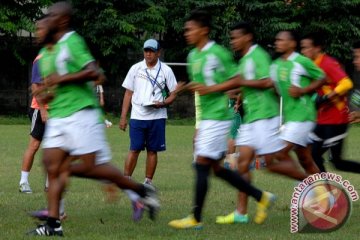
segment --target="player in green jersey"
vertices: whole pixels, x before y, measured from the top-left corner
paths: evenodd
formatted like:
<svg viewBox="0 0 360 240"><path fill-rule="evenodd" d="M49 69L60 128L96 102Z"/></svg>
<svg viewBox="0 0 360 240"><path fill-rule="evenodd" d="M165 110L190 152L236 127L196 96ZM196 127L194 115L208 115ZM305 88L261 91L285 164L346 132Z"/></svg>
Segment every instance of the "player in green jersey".
<svg viewBox="0 0 360 240"><path fill-rule="evenodd" d="M280 124L278 99L275 94L272 88L272 82L269 77L270 57L260 46L254 43L254 32L252 27L249 23L241 22L232 26L231 35L231 44L234 51L240 52L242 57L239 63L239 72L244 79L243 80L235 79L222 84L215 85L208 87L207 91L224 91L232 88L241 86L244 110L244 121L240 127L238 136L235 142L240 154L238 159L239 171L245 179L250 180L250 174L249 170L251 163L256 155L262 155L266 161L268 170L301 180L307 176L298 169L289 155L282 152L285 147L285 145L279 137L279 126ZM246 223L250 220L247 214L247 198L246 194L240 192L237 208L235 211L226 216L221 216L217 217L216 222L220 224ZM199 92L204 93L205 87ZM279 161L273 161L275 157Z"/></svg>
<svg viewBox="0 0 360 240"><path fill-rule="evenodd" d="M33 235L56 236L64 236L59 218L59 203L70 173L76 176L97 179L103 179L116 183L119 188L132 190L142 197L144 204L148 207L152 216L159 209L159 204L154 187L136 183L123 176L121 171L109 164L111 157L110 150L105 138L104 128L97 100L93 92L93 81L97 79L100 73L93 58L88 50L84 41L76 32L70 30L69 25L72 14L72 6L66 2L57 2L50 7L47 19L48 34L54 45L50 48L44 48L40 51L44 58L40 62L40 71L45 83L54 93L54 98L49 104L49 117L43 142L43 161L49 178L48 199L48 217L46 222L27 234ZM69 155L75 156L80 159L80 163L70 165Z"/></svg>
<svg viewBox="0 0 360 240"><path fill-rule="evenodd" d="M179 229L194 228L202 228L202 220L201 218L203 206L208 188L208 179L211 169L216 176L226 181L240 191L243 191L252 196L258 201L258 205L255 218L255 222L261 224L267 216L267 209L274 200L274 195L270 193L258 190L248 183L236 172L226 169L219 164L224 157L227 149L227 139L233 116L231 109L228 108L228 96L222 92L216 92L200 96L200 104L202 112L201 119L195 141L195 153L196 157L195 168L196 173L195 194L195 200L192 215L182 219L174 220L168 223L171 227ZM207 12L199 10L195 10L188 17L184 27L184 35L188 44L196 47L189 53L188 60L188 70L191 81L198 84L207 86L224 82L237 76L236 71L236 67L229 51L209 39L211 24L210 16ZM189 87L193 90L197 90L195 88Z"/></svg>
<svg viewBox="0 0 360 240"><path fill-rule="evenodd" d="M320 172L312 157L309 142L309 135L315 126L316 112L315 105L311 98L311 94L325 83L325 76L322 70L318 67L308 58L296 52L297 44L297 38L295 33L291 31L280 31L276 36L275 45L276 51L282 55L273 62L270 70L272 79L279 93L283 99L283 111L285 127L280 136L287 144L286 151L294 150L296 153L302 166L308 174L312 174Z"/></svg>

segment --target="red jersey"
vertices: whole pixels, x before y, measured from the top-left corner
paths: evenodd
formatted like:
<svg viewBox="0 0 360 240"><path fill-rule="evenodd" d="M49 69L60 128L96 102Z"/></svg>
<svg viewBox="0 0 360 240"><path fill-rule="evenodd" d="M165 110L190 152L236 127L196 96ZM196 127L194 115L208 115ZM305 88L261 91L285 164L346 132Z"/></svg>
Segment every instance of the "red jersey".
<svg viewBox="0 0 360 240"><path fill-rule="evenodd" d="M317 124L344 124L348 123L348 115L349 113L347 96L346 94L341 96L337 96L327 104L322 104L318 110L317 119ZM325 54L321 54L314 62L323 70L326 75L326 84L316 91L320 96L328 94L334 90L341 80L348 78L347 74L345 72L341 67L339 63L333 58Z"/></svg>

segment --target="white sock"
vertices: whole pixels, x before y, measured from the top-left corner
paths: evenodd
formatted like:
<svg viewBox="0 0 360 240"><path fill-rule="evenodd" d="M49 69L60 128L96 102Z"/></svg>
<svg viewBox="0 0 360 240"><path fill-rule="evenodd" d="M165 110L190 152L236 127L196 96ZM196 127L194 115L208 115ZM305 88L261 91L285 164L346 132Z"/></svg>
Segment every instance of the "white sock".
<svg viewBox="0 0 360 240"><path fill-rule="evenodd" d="M140 198L140 196L135 192L131 190L124 190L128 196L131 201L138 201Z"/></svg>
<svg viewBox="0 0 360 240"><path fill-rule="evenodd" d="M60 215L65 212L65 202L63 198L62 198L59 203L59 213Z"/></svg>
<svg viewBox="0 0 360 240"><path fill-rule="evenodd" d="M49 187L49 183L48 174L46 174L46 176L45 187L48 188Z"/></svg>
<svg viewBox="0 0 360 240"><path fill-rule="evenodd" d="M146 177L144 181L144 184L148 184L152 185L152 179Z"/></svg>
<svg viewBox="0 0 360 240"><path fill-rule="evenodd" d="M28 177L30 172L22 171L21 172L21 179L19 185L20 183L20 185L24 183L28 183Z"/></svg>

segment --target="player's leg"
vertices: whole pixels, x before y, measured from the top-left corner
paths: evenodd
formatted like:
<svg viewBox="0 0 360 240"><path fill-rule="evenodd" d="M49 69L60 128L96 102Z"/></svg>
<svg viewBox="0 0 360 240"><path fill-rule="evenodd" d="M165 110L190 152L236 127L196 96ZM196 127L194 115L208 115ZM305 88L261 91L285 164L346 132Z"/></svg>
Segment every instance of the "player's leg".
<svg viewBox="0 0 360 240"><path fill-rule="evenodd" d="M37 109L30 109L29 116L31 120L31 127L29 143L27 148L24 154L23 159L21 173L21 177L19 185L19 191L23 193L32 193L28 179L29 174L33 164L34 157L39 148L44 134L45 126L41 119L40 111Z"/></svg>
<svg viewBox="0 0 360 240"><path fill-rule="evenodd" d="M331 135L331 131L328 125L323 125L317 124L314 130L310 134L309 136L311 141L311 153L314 160L316 164L321 172L325 172L326 170L324 165L324 161L323 154L330 148L324 145L324 141L328 138L330 133Z"/></svg>
<svg viewBox="0 0 360 240"><path fill-rule="evenodd" d="M245 223L250 222L247 214L248 200L248 195L243 192L238 192L238 198L237 205L235 211L225 216L217 216L216 223L221 224ZM255 154L254 149L248 146L239 146L238 150L240 154L237 161L238 171L241 175L246 181L250 182L251 178L251 173L250 175L249 167L254 158Z"/></svg>
<svg viewBox="0 0 360 240"><path fill-rule="evenodd" d="M311 149L310 145L309 145L305 147L301 146L297 146L295 149L295 151L302 166L306 172L307 174L311 175L316 173L320 173L320 170L316 164L313 158L312 159Z"/></svg>
<svg viewBox="0 0 360 240"><path fill-rule="evenodd" d="M285 142L286 146L286 147L279 151L271 155L265 157L266 165L268 170L274 173L275 173L289 177L298 180L302 180L308 176L308 174L304 173L296 164L294 159L290 156L290 151L294 148L294 144L290 142Z"/></svg>
<svg viewBox="0 0 360 240"><path fill-rule="evenodd" d="M227 121L223 127L221 121L204 120L201 121L195 138L194 151L196 157L196 161L194 165L195 171L195 181L194 204L193 210L191 215L181 219L177 219L169 222L169 226L178 229L194 228L197 229L202 228L202 212L203 206L208 189L208 179L211 167L211 159L222 159L226 151L226 141L231 121Z"/></svg>
<svg viewBox="0 0 360 240"><path fill-rule="evenodd" d="M345 139L341 139L335 143L336 144L330 147L331 155L331 161L334 165L336 169L343 171L356 173L360 173L360 163L354 161L342 159L342 155L343 141Z"/></svg>

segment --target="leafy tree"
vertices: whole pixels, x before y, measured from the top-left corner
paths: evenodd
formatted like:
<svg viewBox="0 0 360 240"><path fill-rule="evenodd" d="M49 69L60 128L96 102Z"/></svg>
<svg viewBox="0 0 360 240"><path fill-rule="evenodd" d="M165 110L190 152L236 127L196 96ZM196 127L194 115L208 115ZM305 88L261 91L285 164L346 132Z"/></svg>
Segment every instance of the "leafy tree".
<svg viewBox="0 0 360 240"><path fill-rule="evenodd" d="M129 62L128 63L129 55L133 55L141 51L141 45L145 39L165 31L164 26L165 21L163 15L166 9L161 6L156 5L152 0L124 0L120 1L102 0L90 0L86 1L78 0L73 0L72 2L76 12L74 20L74 25L79 33L86 38L94 54L101 62L105 67L113 72L119 72L119 68L123 68L124 73L128 70Z"/></svg>
<svg viewBox="0 0 360 240"><path fill-rule="evenodd" d="M21 35L22 32L25 36L30 36L25 33L26 32L32 33L34 29L34 21L42 14L41 9L44 5L45 6L51 2L49 0L27 1L29 0L7 0L1 1L0 10L0 36L1 38L0 51L5 51L17 57L18 60L23 64L25 64L24 55L26 54L21 51L22 49L31 47L31 34L30 38L25 37Z"/></svg>

